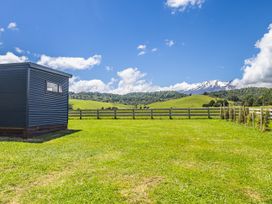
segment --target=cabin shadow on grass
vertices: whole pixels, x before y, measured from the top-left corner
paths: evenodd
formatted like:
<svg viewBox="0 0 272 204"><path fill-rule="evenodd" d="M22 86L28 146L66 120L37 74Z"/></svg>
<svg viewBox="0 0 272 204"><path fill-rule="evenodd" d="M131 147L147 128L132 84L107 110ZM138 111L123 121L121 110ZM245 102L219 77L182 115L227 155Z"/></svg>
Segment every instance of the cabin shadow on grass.
<svg viewBox="0 0 272 204"><path fill-rule="evenodd" d="M63 137L73 134L77 132L79 132L82 130L77 130L70 129L66 130L63 130L54 132L41 135L36 136L32 136L28 138L17 137L11 136L1 136L0 138L0 142L17 142L34 143L42 143L46 142Z"/></svg>

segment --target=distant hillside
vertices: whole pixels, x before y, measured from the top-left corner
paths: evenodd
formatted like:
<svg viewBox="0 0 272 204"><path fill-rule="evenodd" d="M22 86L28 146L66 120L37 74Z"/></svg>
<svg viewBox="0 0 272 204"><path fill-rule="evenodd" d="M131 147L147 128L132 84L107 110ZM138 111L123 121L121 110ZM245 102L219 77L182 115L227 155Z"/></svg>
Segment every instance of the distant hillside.
<svg viewBox="0 0 272 204"><path fill-rule="evenodd" d="M71 99L70 98L69 103L72 107L74 110L81 109L93 109L110 108L114 107L121 108L131 108L131 106L122 104L109 103L103 102L94 101L90 100L85 100Z"/></svg>
<svg viewBox="0 0 272 204"><path fill-rule="evenodd" d="M217 97L232 101L237 105L254 106L265 106L272 105L272 89L266 88L257 88L251 87L253 88L247 88L239 89L224 91L220 91L208 93L204 93L212 97Z"/></svg>
<svg viewBox="0 0 272 204"><path fill-rule="evenodd" d="M136 93L131 93L123 95L114 94L106 93L70 93L69 95L71 99L75 99L90 100L104 102L111 103L115 103L131 105L144 105L160 101L164 101L172 99L182 98L182 97L186 96L185 94L173 91L159 91L161 92L156 92Z"/></svg>
<svg viewBox="0 0 272 204"><path fill-rule="evenodd" d="M205 104L209 103L209 102L215 98L212 98L212 97L204 95L191 95L193 96L182 97L184 98L170 100L163 102L158 102L147 105L151 108L167 108L174 107L172 108L187 107L202 107L204 103Z"/></svg>

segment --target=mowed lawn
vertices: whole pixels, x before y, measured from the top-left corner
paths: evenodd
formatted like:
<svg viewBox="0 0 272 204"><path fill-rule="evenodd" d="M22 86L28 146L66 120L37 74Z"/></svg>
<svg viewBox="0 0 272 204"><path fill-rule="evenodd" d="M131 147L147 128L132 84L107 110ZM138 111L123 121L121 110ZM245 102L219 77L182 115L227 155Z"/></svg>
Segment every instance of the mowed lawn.
<svg viewBox="0 0 272 204"><path fill-rule="evenodd" d="M233 123L217 120L206 120L86 120L76 120L70 121L69 129L80 130L75 133L42 143L4 142L0 141L0 203L251 203L272 203L272 133L261 133L255 130Z"/></svg>

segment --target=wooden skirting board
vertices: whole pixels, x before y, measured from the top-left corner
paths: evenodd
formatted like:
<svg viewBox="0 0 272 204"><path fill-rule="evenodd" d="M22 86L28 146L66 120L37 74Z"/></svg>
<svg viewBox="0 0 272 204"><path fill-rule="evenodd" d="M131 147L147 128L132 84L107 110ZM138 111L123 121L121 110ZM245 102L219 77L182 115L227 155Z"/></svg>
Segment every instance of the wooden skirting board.
<svg viewBox="0 0 272 204"><path fill-rule="evenodd" d="M53 125L39 126L27 128L16 128L0 127L0 136L11 137L21 137L26 138L40 135L52 132L61 130L65 130L67 129L67 125L66 124L64 125Z"/></svg>

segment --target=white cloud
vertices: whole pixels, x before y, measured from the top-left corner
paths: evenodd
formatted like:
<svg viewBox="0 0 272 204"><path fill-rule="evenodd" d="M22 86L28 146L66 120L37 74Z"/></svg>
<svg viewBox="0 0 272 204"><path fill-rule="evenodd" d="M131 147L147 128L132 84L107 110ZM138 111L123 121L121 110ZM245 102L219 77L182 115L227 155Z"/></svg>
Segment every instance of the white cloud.
<svg viewBox="0 0 272 204"><path fill-rule="evenodd" d="M76 93L83 92L99 92L103 93L105 92L109 92L109 86L102 81L97 79L89 80L79 80L78 78L74 77L71 79L70 80L70 88L69 90Z"/></svg>
<svg viewBox="0 0 272 204"><path fill-rule="evenodd" d="M153 52L159 51L158 50L158 48L154 48L150 51Z"/></svg>
<svg viewBox="0 0 272 204"><path fill-rule="evenodd" d="M16 22L12 22L10 23L9 23L7 28L11 30L17 30L18 28Z"/></svg>
<svg viewBox="0 0 272 204"><path fill-rule="evenodd" d="M166 5L171 8L175 10L181 11L185 11L188 7L197 7L201 8L201 7L204 2L204 0L166 0Z"/></svg>
<svg viewBox="0 0 272 204"><path fill-rule="evenodd" d="M18 47L15 47L15 51L20 54L24 52L23 50Z"/></svg>
<svg viewBox="0 0 272 204"><path fill-rule="evenodd" d="M145 44L141 44L137 46L137 49L140 50L145 50L147 46Z"/></svg>
<svg viewBox="0 0 272 204"><path fill-rule="evenodd" d="M175 41L167 39L165 41L166 46L171 47L175 44Z"/></svg>
<svg viewBox="0 0 272 204"><path fill-rule="evenodd" d="M123 70L117 73L118 78L112 78L110 82L106 83L102 81L97 79L89 80L81 80L77 78L72 78L70 81L70 91L78 93L79 92L103 92L120 94L124 94L132 92L143 92L154 91L159 88L157 87L152 85L152 83L145 80L144 77L147 75L136 68L131 68L131 67Z"/></svg>
<svg viewBox="0 0 272 204"><path fill-rule="evenodd" d="M243 68L244 71L242 79L238 79L234 80L233 84L242 87L254 86L261 87L259 86L266 87L272 87L272 24L268 27L268 32L258 41L255 43L256 48L260 49L259 53L256 56L249 59L245 60L245 64Z"/></svg>
<svg viewBox="0 0 272 204"><path fill-rule="evenodd" d="M154 91L155 89L151 82L146 81L144 78L146 75L146 74L141 72L138 68L134 68L130 67L116 73L119 78L115 81L117 82L117 87L115 87L110 91L113 93L120 94L124 94L134 92L143 92Z"/></svg>
<svg viewBox="0 0 272 204"><path fill-rule="evenodd" d="M146 51L140 51L138 54L138 56L145 55L146 53Z"/></svg>
<svg viewBox="0 0 272 204"><path fill-rule="evenodd" d="M146 54L146 50L147 46L145 44L141 44L137 46L137 50L139 50L138 56L145 55Z"/></svg>
<svg viewBox="0 0 272 204"><path fill-rule="evenodd" d="M91 68L96 65L99 65L101 62L102 56L100 55L95 55L86 59L81 57L52 57L45 55L41 55L41 56L38 62L36 63L43 65L44 65L57 69L71 69L82 70L86 69Z"/></svg>
<svg viewBox="0 0 272 204"><path fill-rule="evenodd" d="M8 52L4 55L0 55L0 64L9 63L16 63L25 62L29 59L25 56L18 56L12 53L13 52Z"/></svg>
<svg viewBox="0 0 272 204"><path fill-rule="evenodd" d="M5 29L1 27L0 28L0 33L5 31Z"/></svg>

